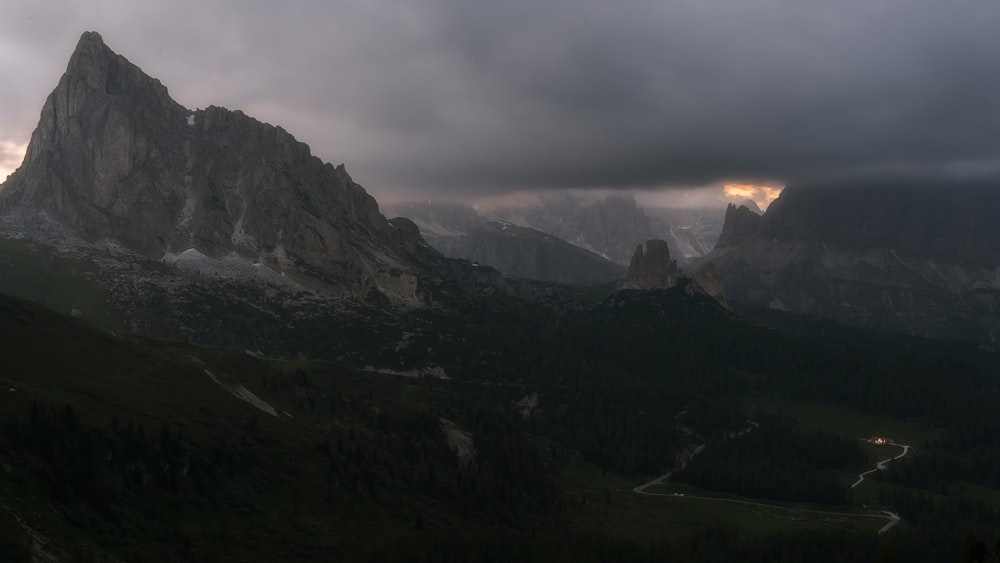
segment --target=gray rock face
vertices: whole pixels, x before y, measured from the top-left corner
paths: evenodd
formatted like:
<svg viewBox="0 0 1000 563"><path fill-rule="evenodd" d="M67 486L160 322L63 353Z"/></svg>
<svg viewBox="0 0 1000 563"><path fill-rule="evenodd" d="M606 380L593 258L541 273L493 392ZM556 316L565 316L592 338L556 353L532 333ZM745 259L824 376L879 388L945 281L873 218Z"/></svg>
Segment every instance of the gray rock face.
<svg viewBox="0 0 1000 563"><path fill-rule="evenodd" d="M376 288L404 298L415 297L420 259L404 247L416 248L422 242L414 232L404 241L380 213L376 201L349 177L343 165L335 167L312 156L308 147L280 128L259 122L241 112L214 107L192 112L172 100L163 85L108 48L97 33L83 33L66 71L45 104L22 166L7 180L0 195L0 211L27 224L42 215L88 240L111 239L154 260L192 249L211 257L235 255L296 277L356 295Z"/></svg>
<svg viewBox="0 0 1000 563"><path fill-rule="evenodd" d="M735 246L756 234L760 229L760 215L749 209L745 204L738 207L730 203L727 207L722 231L716 244L716 248L723 248Z"/></svg>
<svg viewBox="0 0 1000 563"><path fill-rule="evenodd" d="M685 287L688 294L700 293L716 300L721 306L727 310L731 310L731 305L728 299L724 284L713 262L709 261L702 264L697 270L691 278L690 283Z"/></svg>
<svg viewBox="0 0 1000 563"><path fill-rule="evenodd" d="M666 242L662 240L655 239L647 241L644 245L638 245L631 260L627 276L627 286L642 289L659 289L672 287L677 282L678 269L676 261L670 259L669 249Z"/></svg>
<svg viewBox="0 0 1000 563"><path fill-rule="evenodd" d="M564 283L585 284L600 283L623 279L626 270L621 266L593 253L548 234L528 227L522 227L506 222L490 222L459 238L451 256L458 258L464 258L492 266L506 276Z"/></svg>
<svg viewBox="0 0 1000 563"><path fill-rule="evenodd" d="M621 263L637 245L653 237L650 223L642 208L638 207L633 198L609 196L602 201L595 203L586 210L581 227L581 238L584 243L601 254Z"/></svg>
<svg viewBox="0 0 1000 563"><path fill-rule="evenodd" d="M443 201L428 201L390 204L381 206L387 216L403 216L413 220L419 226L421 234L428 243L446 255L457 256L461 253L462 237L490 221L504 221L550 234L626 267L636 246L646 240L657 238L667 241L672 256L680 262L699 258L711 251L718 239L724 222L725 209L716 207L689 208L639 207L631 196L615 195L592 202L569 194L543 196L536 204L495 208L483 215L471 206Z"/></svg>
<svg viewBox="0 0 1000 563"><path fill-rule="evenodd" d="M729 246L721 245L710 255L726 284L730 299L771 308L824 317L847 324L880 330L935 337L968 338L993 341L1000 332L1000 192L993 186L891 186L786 188L761 219L758 232Z"/></svg>

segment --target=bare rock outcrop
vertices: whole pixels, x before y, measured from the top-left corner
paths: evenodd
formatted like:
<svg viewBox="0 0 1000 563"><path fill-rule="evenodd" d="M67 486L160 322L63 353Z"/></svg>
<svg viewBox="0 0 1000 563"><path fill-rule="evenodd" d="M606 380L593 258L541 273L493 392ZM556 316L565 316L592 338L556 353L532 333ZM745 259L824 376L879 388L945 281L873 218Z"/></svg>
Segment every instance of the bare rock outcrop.
<svg viewBox="0 0 1000 563"><path fill-rule="evenodd" d="M669 250L666 241L655 239L637 246L630 263L627 275L627 286L639 289L659 289L672 287L676 282L679 271L675 260L671 260Z"/></svg>
<svg viewBox="0 0 1000 563"><path fill-rule="evenodd" d="M709 261L703 263L697 270L690 279L690 283L685 287L686 291L689 295L702 294L712 298L727 310L731 310L732 308L727 296L724 284L713 262Z"/></svg>
<svg viewBox="0 0 1000 563"><path fill-rule="evenodd" d="M731 203L727 206L723 228L715 248L724 248L733 247L756 234L760 230L761 216L744 205L737 206Z"/></svg>
<svg viewBox="0 0 1000 563"><path fill-rule="evenodd" d="M989 180L942 183L930 180L924 182L788 186L759 220L727 220L727 227L734 225L729 247L721 243L707 258L715 263L731 301L800 314L822 317L845 324L886 331L933 337L962 338L994 342L1000 337L1000 225L1000 190Z"/></svg>

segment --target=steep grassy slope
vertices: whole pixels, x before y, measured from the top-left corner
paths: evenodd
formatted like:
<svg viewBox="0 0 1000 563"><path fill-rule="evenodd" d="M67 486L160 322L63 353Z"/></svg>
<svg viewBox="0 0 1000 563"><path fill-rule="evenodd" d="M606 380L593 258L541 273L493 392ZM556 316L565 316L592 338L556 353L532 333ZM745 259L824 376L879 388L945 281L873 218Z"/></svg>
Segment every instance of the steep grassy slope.
<svg viewBox="0 0 1000 563"><path fill-rule="evenodd" d="M4 475L0 488L6 535L74 560L111 553L126 560L310 560L359 556L385 538L412 529L470 522L472 526L522 521L557 497L545 475L531 475L531 498L495 498L497 491L524 486L528 476L510 464L502 475L462 460L448 444L463 436L465 422L441 423L450 413L449 396L420 384L383 375L362 374L324 363L267 361L226 351L142 339L96 329L26 302L4 297L0 299L0 336L5 352L0 371L0 454ZM500 438L529 458L533 449L515 435ZM502 422L476 430L486 435L505 432ZM476 455L489 455L489 447L479 446ZM449 489L462 482L464 495ZM525 471L531 471L532 459L524 459Z"/></svg>

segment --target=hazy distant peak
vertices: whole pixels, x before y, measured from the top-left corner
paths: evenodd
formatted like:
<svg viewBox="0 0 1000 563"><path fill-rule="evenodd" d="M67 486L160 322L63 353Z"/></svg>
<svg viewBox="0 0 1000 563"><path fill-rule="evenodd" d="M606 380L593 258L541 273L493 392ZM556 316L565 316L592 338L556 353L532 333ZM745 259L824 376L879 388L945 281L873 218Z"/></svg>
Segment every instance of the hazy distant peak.
<svg viewBox="0 0 1000 563"><path fill-rule="evenodd" d="M727 207L724 224L715 248L723 248L735 246L759 232L761 221L761 215L751 210L745 205L737 206L731 202Z"/></svg>

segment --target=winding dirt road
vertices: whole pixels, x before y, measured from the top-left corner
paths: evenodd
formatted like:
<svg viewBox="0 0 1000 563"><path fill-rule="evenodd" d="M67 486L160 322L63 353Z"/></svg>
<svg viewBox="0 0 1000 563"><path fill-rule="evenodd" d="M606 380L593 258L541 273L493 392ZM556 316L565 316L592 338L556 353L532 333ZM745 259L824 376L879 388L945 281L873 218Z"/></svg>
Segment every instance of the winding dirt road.
<svg viewBox="0 0 1000 563"><path fill-rule="evenodd" d="M648 488L655 485L664 484L673 475L674 471L672 469L671 471L646 483L638 486L633 489L635 493L653 496L674 496L662 493L650 493L645 490ZM696 447L682 462L680 469L684 468L689 460L694 458L698 454L706 447L703 444Z"/></svg>
<svg viewBox="0 0 1000 563"><path fill-rule="evenodd" d="M858 480L850 486L853 490L865 480L865 476L874 473L878 471L887 469L887 463L905 457L911 448L911 445L896 444L887 444L902 448L902 453L894 457L888 458L877 463L875 468L860 474Z"/></svg>
<svg viewBox="0 0 1000 563"><path fill-rule="evenodd" d="M910 445L892 443L887 445L893 445L902 448L902 452L898 455L878 462L874 468L858 475L858 480L851 485L852 490L865 481L865 476L874 473L878 471L887 469L887 464L894 460L900 459L906 456L911 449ZM901 519L899 515L891 511L883 510L882 513L891 519L883 528L878 531L879 536L884 533L896 525Z"/></svg>
<svg viewBox="0 0 1000 563"><path fill-rule="evenodd" d="M634 488L633 492L643 495L729 503L752 507L766 508L829 516L842 516L860 518L883 519L889 521L876 534L881 535L893 528L901 519L899 515L889 510L882 510L870 513L857 513L828 511L805 508L799 508L775 504L718 497L691 496L675 493L664 493L648 492L648 488L666 483L675 472L671 471ZM878 471L887 469L887 463L905 457L909 452L912 446L900 444L889 444L899 447L903 450L899 455L877 462L875 468L859 474L859 479L851 486L852 490L865 480L865 476ZM688 461L704 450L705 444L697 446L682 462L680 470L684 468ZM737 435L741 435L756 427L757 423L752 423L748 428Z"/></svg>

